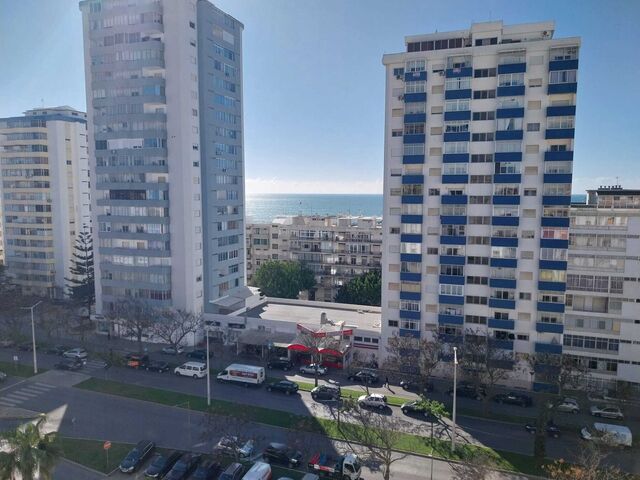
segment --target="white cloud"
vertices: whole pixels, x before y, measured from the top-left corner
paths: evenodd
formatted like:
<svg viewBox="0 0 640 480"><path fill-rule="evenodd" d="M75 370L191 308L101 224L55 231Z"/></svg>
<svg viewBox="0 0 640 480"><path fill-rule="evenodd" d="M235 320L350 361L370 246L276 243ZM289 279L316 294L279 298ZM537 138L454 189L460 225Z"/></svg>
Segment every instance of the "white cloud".
<svg viewBox="0 0 640 480"><path fill-rule="evenodd" d="M319 180L290 180L275 177L271 178L246 178L246 193L250 195L253 194L276 193L313 194L382 194L383 190L383 183L382 179L376 180L364 180L360 181L338 180L333 181Z"/></svg>

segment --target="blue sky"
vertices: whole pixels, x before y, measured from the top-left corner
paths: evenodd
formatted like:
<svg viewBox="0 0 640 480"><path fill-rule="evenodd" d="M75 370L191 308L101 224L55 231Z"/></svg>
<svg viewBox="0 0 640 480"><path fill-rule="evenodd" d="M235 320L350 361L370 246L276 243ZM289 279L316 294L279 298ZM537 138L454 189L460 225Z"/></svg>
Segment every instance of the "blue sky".
<svg viewBox="0 0 640 480"><path fill-rule="evenodd" d="M466 1L448 2L396 0L220 0L214 3L244 23L245 141L247 193L276 192L341 193L382 193L384 102L384 72L381 62L382 53L402 51L404 35L468 28L471 22L501 19L508 23L556 20L556 36L582 36L574 174L574 193L617 179L626 187L640 187L640 165L636 145L640 130L639 104L640 46L640 2L634 0L582 1ZM81 21L77 0L0 0L0 117L18 114L33 106L67 104L84 110L85 104Z"/></svg>

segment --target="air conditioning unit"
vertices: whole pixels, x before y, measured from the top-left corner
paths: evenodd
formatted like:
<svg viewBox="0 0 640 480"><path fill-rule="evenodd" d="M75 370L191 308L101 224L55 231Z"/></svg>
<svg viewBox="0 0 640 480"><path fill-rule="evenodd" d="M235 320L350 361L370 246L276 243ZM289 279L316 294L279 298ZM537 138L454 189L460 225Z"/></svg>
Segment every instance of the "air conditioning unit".
<svg viewBox="0 0 640 480"><path fill-rule="evenodd" d="M439 74L441 76L445 76L445 72L444 71L440 71Z"/></svg>
<svg viewBox="0 0 640 480"><path fill-rule="evenodd" d="M398 74L398 75L395 76L396 79L402 79L402 76Z"/></svg>
<svg viewBox="0 0 640 480"><path fill-rule="evenodd" d="M398 100L404 100L404 96L403 94L398 96Z"/></svg>

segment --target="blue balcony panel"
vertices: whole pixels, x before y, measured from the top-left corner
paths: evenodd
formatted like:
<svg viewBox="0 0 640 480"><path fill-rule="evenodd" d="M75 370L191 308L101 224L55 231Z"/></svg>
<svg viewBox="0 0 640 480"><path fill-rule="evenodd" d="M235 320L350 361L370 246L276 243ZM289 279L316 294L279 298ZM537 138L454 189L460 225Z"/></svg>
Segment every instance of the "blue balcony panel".
<svg viewBox="0 0 640 480"><path fill-rule="evenodd" d="M401 203L406 204L422 204L423 202L423 196L421 195L402 195L401 202Z"/></svg>
<svg viewBox="0 0 640 480"><path fill-rule="evenodd" d="M466 225L467 223L467 217L465 216L449 215L442 215L440 216L441 224L450 225Z"/></svg>
<svg viewBox="0 0 640 480"><path fill-rule="evenodd" d="M404 272L400 272L400 280L403 281L408 281L419 282L423 279L421 273Z"/></svg>
<svg viewBox="0 0 640 480"><path fill-rule="evenodd" d="M489 279L489 286L492 288L504 288L515 289L517 285L517 281L514 279L496 279L493 278Z"/></svg>
<svg viewBox="0 0 640 480"><path fill-rule="evenodd" d="M514 330L515 326L515 320L488 318L488 327L493 328L505 330Z"/></svg>
<svg viewBox="0 0 640 480"><path fill-rule="evenodd" d="M405 319L420 320L421 316L421 313L417 311L404 310L400 310L399 314L400 318Z"/></svg>
<svg viewBox="0 0 640 480"><path fill-rule="evenodd" d="M472 111L469 110L465 111L456 111L444 112L444 120L446 121L465 120L470 120L471 118L471 112Z"/></svg>
<svg viewBox="0 0 640 480"><path fill-rule="evenodd" d="M466 243L466 238L467 237L463 236L462 236L440 235L440 243L442 244L453 245L465 245Z"/></svg>
<svg viewBox="0 0 640 480"><path fill-rule="evenodd" d="M517 268L517 259L512 259L494 258L490 258L490 266L493 267L516 268Z"/></svg>
<svg viewBox="0 0 640 480"><path fill-rule="evenodd" d="M524 108L517 107L515 108L498 108L496 111L496 118L520 118L524 117Z"/></svg>
<svg viewBox="0 0 640 480"><path fill-rule="evenodd" d="M421 71L419 72L405 72L404 76L404 80L407 81L422 81L427 79L427 72L425 71Z"/></svg>
<svg viewBox="0 0 640 480"><path fill-rule="evenodd" d="M544 183L572 183L572 174L555 174L545 173L543 179Z"/></svg>
<svg viewBox="0 0 640 480"><path fill-rule="evenodd" d="M509 162L522 161L522 152L496 152L494 155L494 162Z"/></svg>
<svg viewBox="0 0 640 480"><path fill-rule="evenodd" d="M568 105L566 106L551 106L547 107L546 113L547 117L560 116L575 116L576 112L576 105Z"/></svg>
<svg viewBox="0 0 640 480"><path fill-rule="evenodd" d="M495 226L519 226L519 217L509 217L497 216L493 216L492 219L491 224Z"/></svg>
<svg viewBox="0 0 640 480"><path fill-rule="evenodd" d="M441 295L443 294L439 295L439 303L441 304L462 305L464 304L464 296L448 295Z"/></svg>
<svg viewBox="0 0 640 480"><path fill-rule="evenodd" d="M559 375L561 370L560 366L541 363L537 363L534 367L534 372L543 374L552 375Z"/></svg>
<svg viewBox="0 0 640 480"><path fill-rule="evenodd" d="M469 141L470 139L470 132L457 132L453 133L449 132L450 133L444 133L444 142L454 142Z"/></svg>
<svg viewBox="0 0 640 480"><path fill-rule="evenodd" d="M515 63L498 65L498 74L518 73L522 73L526 72L526 63Z"/></svg>
<svg viewBox="0 0 640 480"><path fill-rule="evenodd" d="M569 206L571 203L571 195L564 196L556 195L543 195L542 200L542 204L545 206Z"/></svg>
<svg viewBox="0 0 640 480"><path fill-rule="evenodd" d="M466 257L464 256L446 255L440 255L439 260L440 264L451 265L465 265L466 261Z"/></svg>
<svg viewBox="0 0 640 480"><path fill-rule="evenodd" d="M518 86L508 86L498 87L496 95L499 97L508 96L521 96L525 94L525 85L520 85Z"/></svg>
<svg viewBox="0 0 640 480"><path fill-rule="evenodd" d="M403 158L403 164L424 164L425 162L425 158L424 154L419 154L421 155L404 155Z"/></svg>
<svg viewBox="0 0 640 480"><path fill-rule="evenodd" d="M568 240L554 239L541 239L540 242L540 247L543 248L568 248Z"/></svg>
<svg viewBox="0 0 640 480"><path fill-rule="evenodd" d="M562 334L564 331L564 325L556 323L536 322L536 331L543 333L557 333Z"/></svg>
<svg viewBox="0 0 640 480"><path fill-rule="evenodd" d="M445 184L464 184L468 183L469 177L468 175L442 175L442 183Z"/></svg>
<svg viewBox="0 0 640 480"><path fill-rule="evenodd" d="M438 338L441 342L449 344L461 344L463 340L463 335L445 334L440 334ZM448 356L443 355L443 360L448 361L453 361L453 356L452 354Z"/></svg>
<svg viewBox="0 0 640 480"><path fill-rule="evenodd" d="M404 337L409 337L419 339L420 337L420 332L419 330L405 329L400 328L399 331L399 336Z"/></svg>
<svg viewBox="0 0 640 480"><path fill-rule="evenodd" d="M549 63L549 71L568 70L578 70L578 59L571 59L569 60L551 60Z"/></svg>
<svg viewBox="0 0 640 480"><path fill-rule="evenodd" d="M469 163L469 154L467 153L449 154L445 153L444 155L443 153L443 163Z"/></svg>
<svg viewBox="0 0 640 480"><path fill-rule="evenodd" d="M455 315L439 314L438 317L438 323L440 324L459 325L463 325L464 323L464 317L461 315Z"/></svg>
<svg viewBox="0 0 640 480"><path fill-rule="evenodd" d="M400 294L400 299L403 300L411 300L420 301L421 299L421 293L419 292L409 292L401 291Z"/></svg>
<svg viewBox="0 0 640 480"><path fill-rule="evenodd" d="M420 254L405 253L401 253L400 255L400 259L401 261L412 262L422 262L422 255Z"/></svg>
<svg viewBox="0 0 640 480"><path fill-rule="evenodd" d="M543 312L564 313L565 309L565 305L561 303L543 302L537 301L537 310Z"/></svg>
<svg viewBox="0 0 640 480"><path fill-rule="evenodd" d="M543 260L539 260L539 268L546 270L562 270L566 271L568 264L566 261Z"/></svg>
<svg viewBox="0 0 640 480"><path fill-rule="evenodd" d="M542 291L549 291L566 292L566 282L540 281L538 283L538 289Z"/></svg>
<svg viewBox="0 0 640 480"><path fill-rule="evenodd" d="M493 237L491 239L491 246L496 246L517 247L518 245L518 238Z"/></svg>
<svg viewBox="0 0 640 480"><path fill-rule="evenodd" d="M494 298L489 298L489 307L493 308L508 309L515 309L516 304L515 300L500 299Z"/></svg>
<svg viewBox="0 0 640 480"><path fill-rule="evenodd" d="M514 346L514 342L512 340L508 340L490 339L491 344L494 348L504 350L513 351Z"/></svg>
<svg viewBox="0 0 640 480"><path fill-rule="evenodd" d="M521 174L494 174L494 183L521 183Z"/></svg>
<svg viewBox="0 0 640 480"><path fill-rule="evenodd" d="M521 201L520 196L514 195L494 195L492 198L492 203L495 205L520 205Z"/></svg>
<svg viewBox="0 0 640 480"><path fill-rule="evenodd" d="M558 385L541 382L534 382L533 385L533 391L536 392L542 393L557 394L559 393L559 389Z"/></svg>
<svg viewBox="0 0 640 480"><path fill-rule="evenodd" d="M403 136L403 143L406 144L424 144L425 142L425 138L426 138L424 134L407 134Z"/></svg>
<svg viewBox="0 0 640 480"><path fill-rule="evenodd" d="M547 94L556 94L577 93L577 83L560 83L558 84L549 84Z"/></svg>
<svg viewBox="0 0 640 480"><path fill-rule="evenodd" d="M460 68L450 68L445 70L446 78L470 77L473 75L473 71L472 67L464 67Z"/></svg>
<svg viewBox="0 0 640 480"><path fill-rule="evenodd" d="M505 140L519 140L523 139L523 130L500 130L495 132L495 137L496 141Z"/></svg>
<svg viewBox="0 0 640 480"><path fill-rule="evenodd" d="M472 90L470 89L460 89L456 90L446 90L445 93L445 98L446 100L455 99L470 99L472 95Z"/></svg>
<svg viewBox="0 0 640 480"><path fill-rule="evenodd" d="M544 228L546 226L553 227L569 227L570 221L569 217L541 217L541 224Z"/></svg>
<svg viewBox="0 0 640 480"><path fill-rule="evenodd" d="M464 285L465 283L465 277L463 276L444 275L440 275L439 278L439 283L444 284Z"/></svg>
<svg viewBox="0 0 640 480"><path fill-rule="evenodd" d="M423 222L423 216L421 215L401 215L401 223L412 224L422 224Z"/></svg>
<svg viewBox="0 0 640 480"><path fill-rule="evenodd" d="M468 195L443 195L439 198L441 198L441 205L466 205L468 202Z"/></svg>
<svg viewBox="0 0 640 480"><path fill-rule="evenodd" d="M573 161L573 151L548 151L544 152L544 161Z"/></svg>
<svg viewBox="0 0 640 480"><path fill-rule="evenodd" d="M403 175L402 178L402 184L424 184L424 175Z"/></svg>
<svg viewBox="0 0 640 480"><path fill-rule="evenodd" d="M423 93L408 93L404 94L404 102L407 103L411 103L426 102L427 97L425 92L421 92Z"/></svg>
<svg viewBox="0 0 640 480"><path fill-rule="evenodd" d="M404 122L407 123L425 123L426 121L426 113L410 113L404 115Z"/></svg>
<svg viewBox="0 0 640 480"><path fill-rule="evenodd" d="M401 234L401 239L400 237L401 242L416 243L422 243L423 239L422 235L420 234Z"/></svg>
<svg viewBox="0 0 640 480"><path fill-rule="evenodd" d="M545 129L545 139L573 139L575 134L575 128L562 128L558 129Z"/></svg>
<svg viewBox="0 0 640 480"><path fill-rule="evenodd" d="M535 352L537 353L558 354L562 354L562 345L558 344L554 344L543 342L535 342Z"/></svg>

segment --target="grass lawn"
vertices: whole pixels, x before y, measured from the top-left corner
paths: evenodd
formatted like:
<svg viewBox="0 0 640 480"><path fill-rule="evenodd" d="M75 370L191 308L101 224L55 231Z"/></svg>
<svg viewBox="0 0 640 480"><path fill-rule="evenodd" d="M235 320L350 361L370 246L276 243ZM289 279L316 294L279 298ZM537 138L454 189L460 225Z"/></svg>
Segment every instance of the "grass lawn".
<svg viewBox="0 0 640 480"><path fill-rule="evenodd" d="M119 464L122 459L135 445L129 444L112 442L112 446L109 450L109 460L108 465L106 454L103 448L103 441L93 440L76 439L65 437L57 437L62 450L64 458L75 462L103 473L108 473L114 470Z"/></svg>
<svg viewBox="0 0 640 480"><path fill-rule="evenodd" d="M33 366L20 364L16 364L9 362L0 362L0 370L9 375L23 377L30 377L34 375L33 370ZM47 370L39 368L38 370L40 374Z"/></svg>

